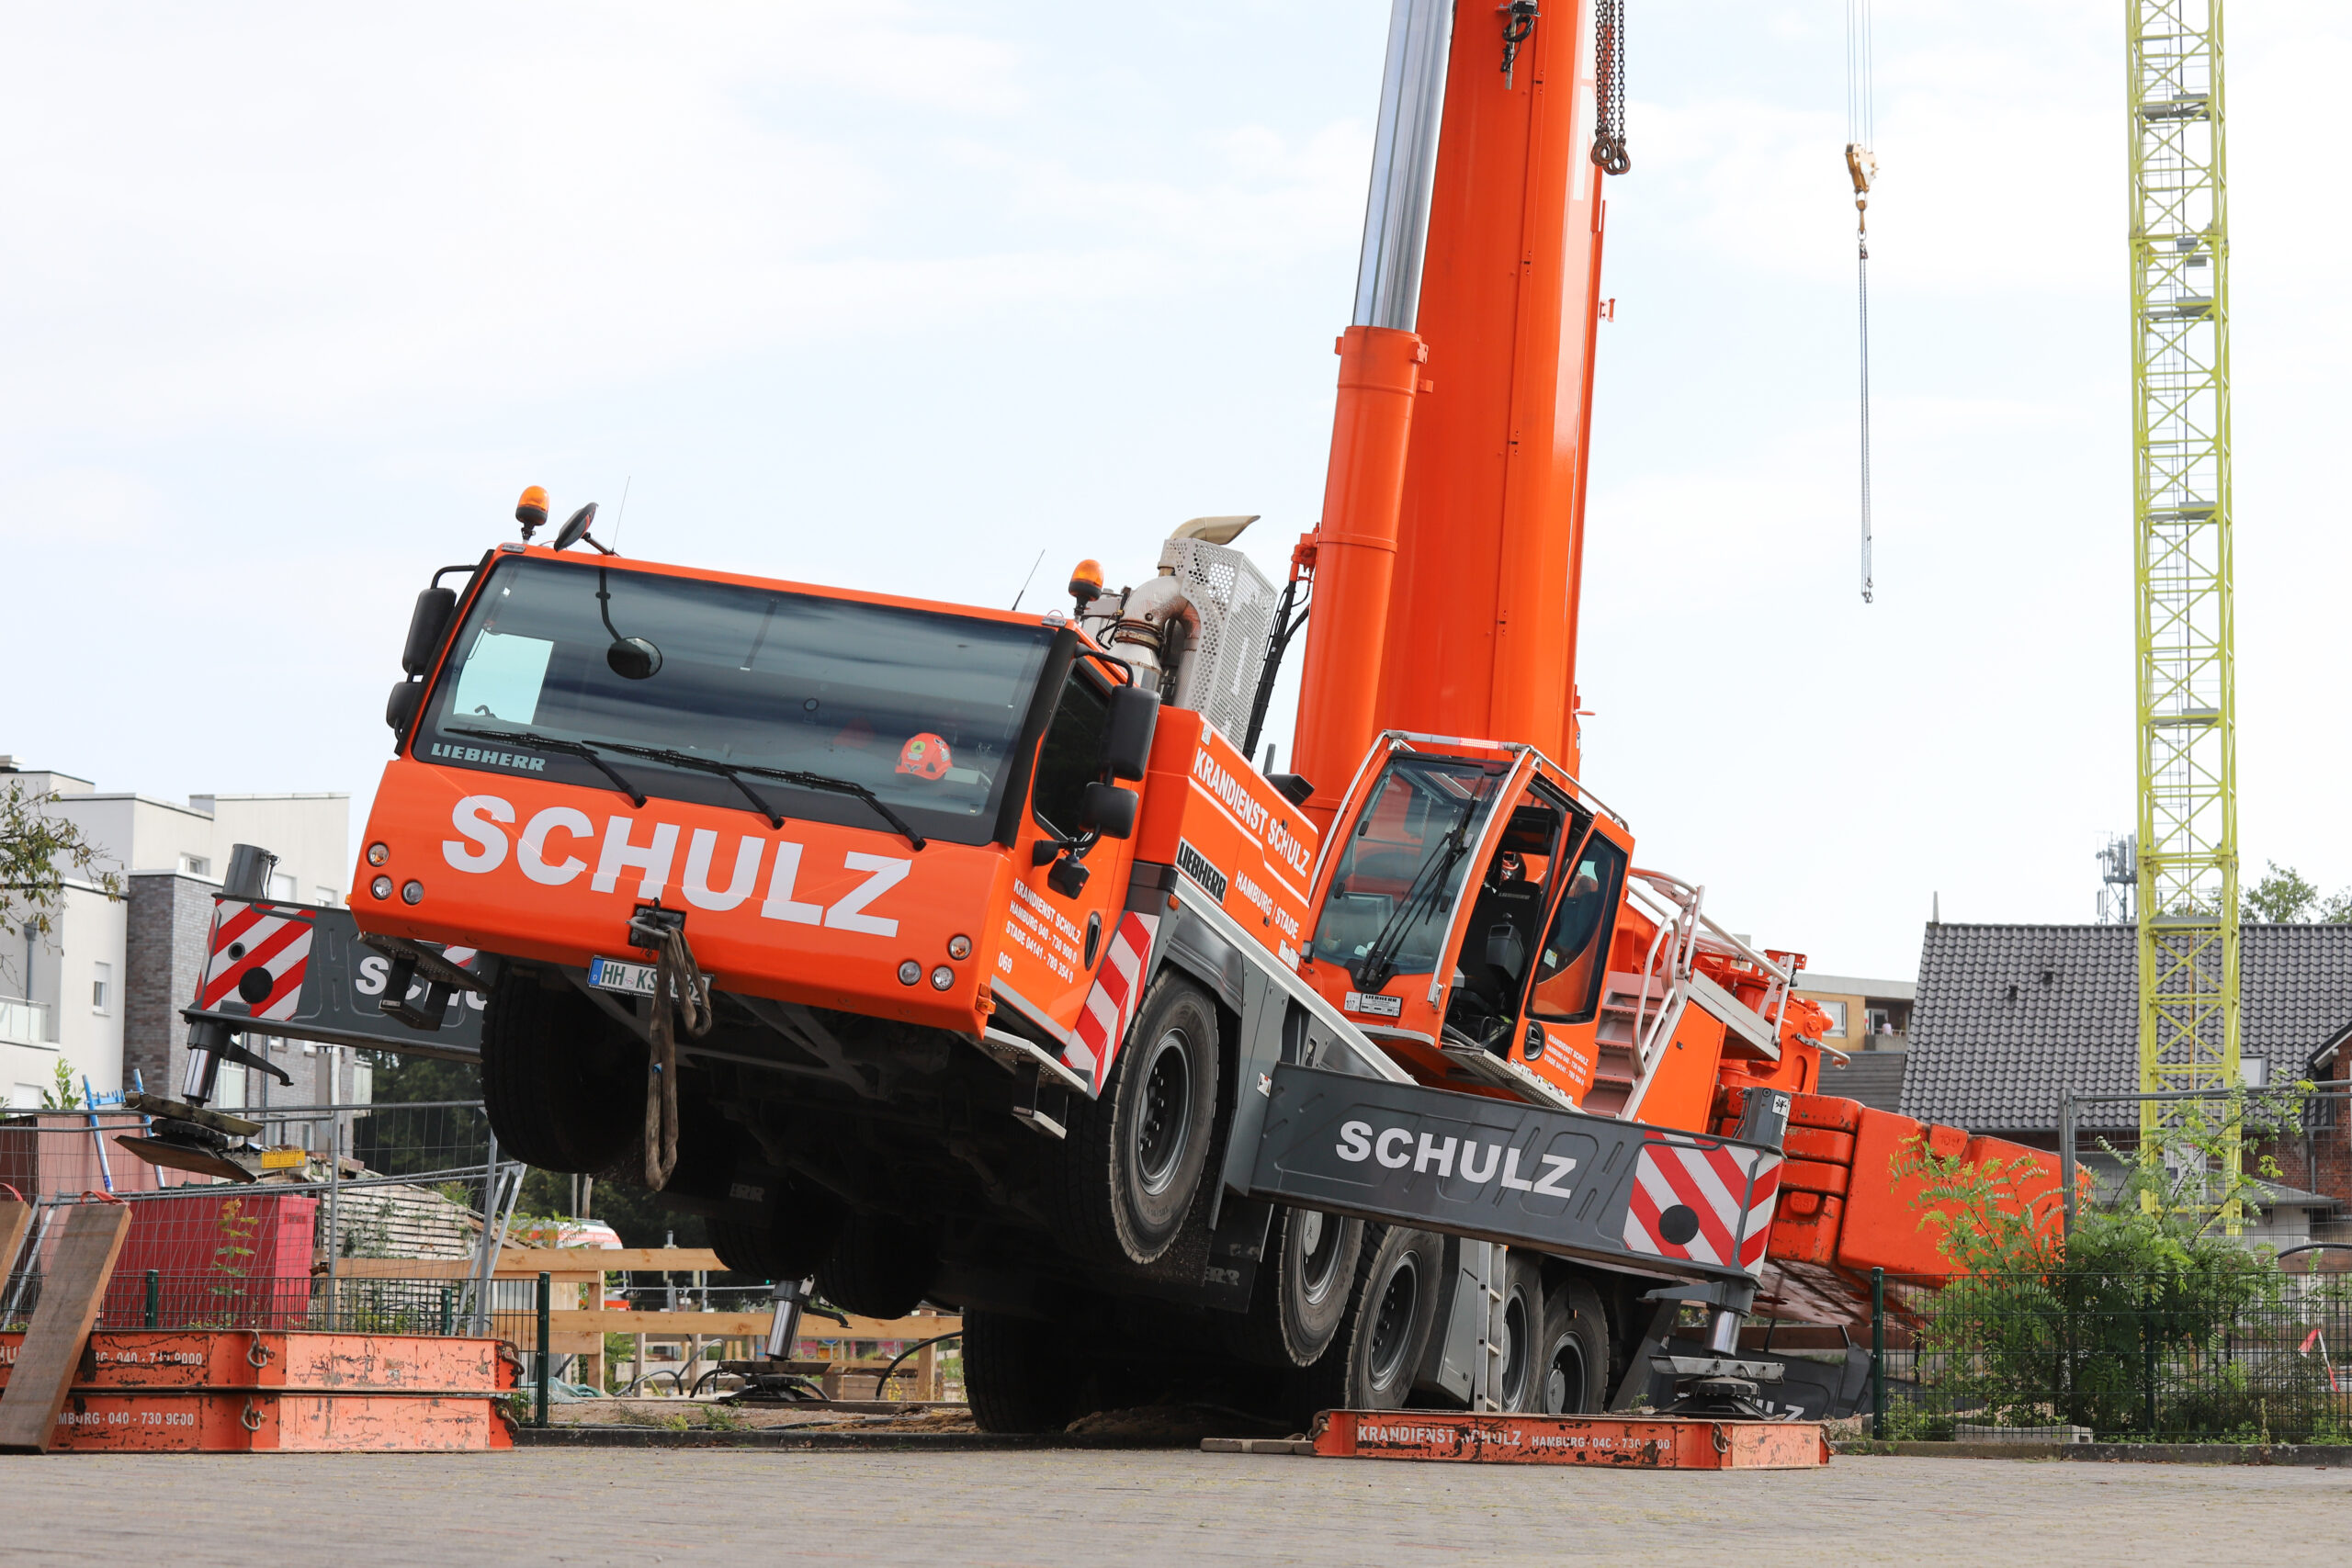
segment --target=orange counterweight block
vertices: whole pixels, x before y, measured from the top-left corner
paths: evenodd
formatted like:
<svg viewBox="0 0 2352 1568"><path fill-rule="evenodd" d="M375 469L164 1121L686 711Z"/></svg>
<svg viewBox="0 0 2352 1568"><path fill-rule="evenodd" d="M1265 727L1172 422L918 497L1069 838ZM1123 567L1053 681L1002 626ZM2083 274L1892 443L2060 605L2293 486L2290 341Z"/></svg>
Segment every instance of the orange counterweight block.
<svg viewBox="0 0 2352 1568"><path fill-rule="evenodd" d="M1863 1106L1848 1099L1802 1093L1792 1096L1781 1186L1768 1257L1775 1263L1828 1267L1856 1286L1866 1286L1871 1269L1883 1269L1890 1276L1943 1279L1961 1271L1940 1245L1946 1225L1958 1217L1962 1205L1954 1201L1925 1201L1929 1178L1917 1169L1898 1176L1896 1168L1915 1166L1919 1153L1986 1169L2000 1209L2031 1217L2038 1231L2053 1232L2060 1224L2061 1189L2055 1155ZM1727 1086L1719 1107L1718 1132L1736 1131L1744 1110L1747 1088Z"/></svg>

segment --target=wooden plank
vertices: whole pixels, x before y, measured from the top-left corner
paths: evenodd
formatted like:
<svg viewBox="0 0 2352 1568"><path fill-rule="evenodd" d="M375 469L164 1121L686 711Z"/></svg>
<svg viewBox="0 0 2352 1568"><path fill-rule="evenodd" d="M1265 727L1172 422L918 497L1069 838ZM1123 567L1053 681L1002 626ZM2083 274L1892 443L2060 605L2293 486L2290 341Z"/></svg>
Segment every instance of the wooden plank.
<svg viewBox="0 0 2352 1568"><path fill-rule="evenodd" d="M671 1337L697 1335L707 1337L751 1337L763 1340L773 1319L770 1312L748 1313L581 1310L550 1312L550 1332L604 1332ZM911 1340L960 1332L960 1315L942 1314L881 1320L853 1315L846 1328L826 1318L808 1314L802 1319L800 1337L805 1340L875 1339Z"/></svg>
<svg viewBox="0 0 2352 1568"><path fill-rule="evenodd" d="M351 1258L337 1260L337 1274L345 1279L434 1280L460 1280L472 1278L476 1267L475 1260L459 1258L419 1259ZM535 1279L539 1271L548 1271L557 1284L599 1283L604 1276L597 1269L577 1268L578 1251L567 1255L575 1261L571 1269L549 1268L542 1264L507 1266L502 1261L493 1277L501 1280ZM502 1254L502 1259L514 1255Z"/></svg>
<svg viewBox="0 0 2352 1568"><path fill-rule="evenodd" d="M119 1201L80 1203L69 1210L44 1275L41 1293L6 1390L0 1392L0 1452L46 1452L51 1446L60 1416L130 1224L130 1210Z"/></svg>
<svg viewBox="0 0 2352 1568"><path fill-rule="evenodd" d="M507 1248L501 1251L498 1267L503 1270L510 1267L529 1271L585 1267L608 1270L722 1272L727 1268L713 1249L686 1247L598 1249L582 1248Z"/></svg>

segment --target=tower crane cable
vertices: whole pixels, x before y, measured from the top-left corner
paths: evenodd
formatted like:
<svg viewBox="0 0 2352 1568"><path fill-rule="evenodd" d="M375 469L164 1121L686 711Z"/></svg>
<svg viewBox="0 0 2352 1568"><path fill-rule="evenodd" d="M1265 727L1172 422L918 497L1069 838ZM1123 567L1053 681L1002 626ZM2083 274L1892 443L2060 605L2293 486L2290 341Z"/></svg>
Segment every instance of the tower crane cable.
<svg viewBox="0 0 2352 1568"><path fill-rule="evenodd" d="M1867 272L1868 265L1867 203L1878 167L1871 149L1875 141L1871 66L1872 44L1870 0L1847 0L1848 136L1844 157L1852 185L1857 215L1858 344L1859 347L1860 592L1865 604L1873 601L1869 326Z"/></svg>

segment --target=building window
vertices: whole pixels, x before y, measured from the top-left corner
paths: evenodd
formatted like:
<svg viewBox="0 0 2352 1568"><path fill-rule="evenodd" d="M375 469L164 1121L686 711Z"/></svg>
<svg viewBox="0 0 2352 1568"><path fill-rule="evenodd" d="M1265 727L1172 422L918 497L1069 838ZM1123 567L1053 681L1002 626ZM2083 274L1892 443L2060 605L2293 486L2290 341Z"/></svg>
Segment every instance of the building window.
<svg viewBox="0 0 2352 1568"><path fill-rule="evenodd" d="M179 858L183 874L199 877L210 877L210 863L208 857L184 854Z"/></svg>
<svg viewBox="0 0 2352 1568"><path fill-rule="evenodd" d="M111 1001L111 964L105 962L96 962L93 968L92 1004L94 1012L104 1015L108 1012Z"/></svg>
<svg viewBox="0 0 2352 1568"><path fill-rule="evenodd" d="M1828 1032L1831 1037L1843 1038L1848 1034L1848 1005L1845 1001L1814 998L1815 1002L1829 1016L1830 1025Z"/></svg>
<svg viewBox="0 0 2352 1568"><path fill-rule="evenodd" d="M320 886L313 888L315 902L322 906L332 907L336 904L339 896L337 890L330 886Z"/></svg>
<svg viewBox="0 0 2352 1568"><path fill-rule="evenodd" d="M272 873L268 880L268 897L271 901L291 903L297 898L296 878L290 874Z"/></svg>

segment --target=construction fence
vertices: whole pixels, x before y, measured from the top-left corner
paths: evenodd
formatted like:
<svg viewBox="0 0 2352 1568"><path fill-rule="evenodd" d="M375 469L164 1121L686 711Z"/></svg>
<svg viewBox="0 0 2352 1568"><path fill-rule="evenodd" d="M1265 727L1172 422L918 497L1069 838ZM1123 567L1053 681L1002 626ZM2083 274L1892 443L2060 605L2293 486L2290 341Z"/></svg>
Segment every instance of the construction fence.
<svg viewBox="0 0 2352 1568"><path fill-rule="evenodd" d="M526 1168L501 1156L479 1101L243 1110L265 1128L252 1142L271 1151L272 1168L250 1184L152 1164L132 1156L116 1139L144 1135L144 1118L123 1111L42 1112L0 1117L0 1196L26 1200L34 1211L17 1258L0 1260L0 1332L24 1328L38 1303L64 1214L78 1202L121 1201L133 1216L97 1321L99 1328L278 1330L495 1337L514 1347L534 1382L543 1362L555 1381L682 1393L710 1387L717 1360L760 1355L774 1311L769 1286L712 1282L724 1266L708 1251L675 1247L615 1250L561 1244L571 1228L515 1214ZM790 1354L830 1395L856 1392L843 1378L867 1373L906 1348L959 1325L935 1317L834 1324L812 1314ZM922 1398L938 1395L937 1356L925 1354L903 1374Z"/></svg>
<svg viewBox="0 0 2352 1568"><path fill-rule="evenodd" d="M2311 1443L2352 1443L2352 1275L2265 1268L2221 1278L2105 1273L1984 1274L1951 1280L1883 1277L1873 1321L1873 1433L1897 1439Z"/></svg>

